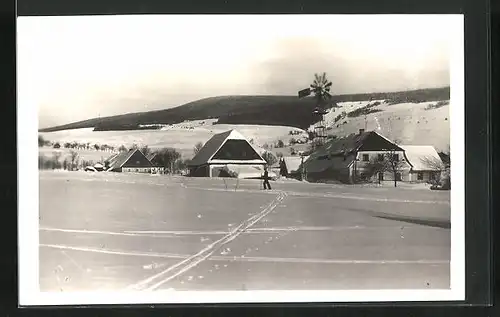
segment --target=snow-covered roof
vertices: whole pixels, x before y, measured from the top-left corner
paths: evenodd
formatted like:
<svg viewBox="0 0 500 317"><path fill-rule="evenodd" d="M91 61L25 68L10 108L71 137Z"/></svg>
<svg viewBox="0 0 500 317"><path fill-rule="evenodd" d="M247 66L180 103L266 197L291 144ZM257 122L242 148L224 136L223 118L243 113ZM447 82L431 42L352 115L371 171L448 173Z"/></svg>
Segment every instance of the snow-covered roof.
<svg viewBox="0 0 500 317"><path fill-rule="evenodd" d="M406 158L412 166L414 171L426 171L439 170L443 163L437 151L433 146L423 145L400 145L400 147L404 149Z"/></svg>

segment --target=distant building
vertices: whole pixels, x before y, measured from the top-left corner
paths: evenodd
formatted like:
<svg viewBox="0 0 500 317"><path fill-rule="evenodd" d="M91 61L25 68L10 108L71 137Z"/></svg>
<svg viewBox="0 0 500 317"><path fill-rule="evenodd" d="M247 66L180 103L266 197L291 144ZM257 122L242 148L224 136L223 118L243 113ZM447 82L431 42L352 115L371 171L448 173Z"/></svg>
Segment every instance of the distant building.
<svg viewBox="0 0 500 317"><path fill-rule="evenodd" d="M241 178L257 178L261 176L266 162L259 153L248 141L245 137L235 130L230 130L225 132L215 135L209 140L205 144L188 164L189 175L195 177L231 177L237 174Z"/></svg>
<svg viewBox="0 0 500 317"><path fill-rule="evenodd" d="M120 172L129 172L146 173L150 173L153 166L146 156L138 149L132 149L126 152L122 152L115 154L108 158L105 162L105 168L107 171Z"/></svg>
<svg viewBox="0 0 500 317"><path fill-rule="evenodd" d="M361 128L359 133L350 135L346 137L333 139L328 141L309 156L304 165L306 179L313 182L332 181L336 181L344 183L351 183L358 179L383 181L387 180L410 181L409 173L411 166L405 159L404 150L398 145L376 132L372 131L366 132ZM392 171L386 169L382 172L378 172L373 174L370 171L370 164L372 166L378 162L383 163L389 153L394 155L396 161L401 161L400 165L395 176Z"/></svg>
<svg viewBox="0 0 500 317"><path fill-rule="evenodd" d="M410 174L410 181L415 182L421 182L436 181L440 179L441 173L446 168L439 154L433 146L417 145L400 145L405 151L406 158L411 165Z"/></svg>
<svg viewBox="0 0 500 317"><path fill-rule="evenodd" d="M280 161L280 175L289 178L301 179L301 163L307 161L308 157L309 156L300 157L302 156L285 156L287 157L283 157Z"/></svg>

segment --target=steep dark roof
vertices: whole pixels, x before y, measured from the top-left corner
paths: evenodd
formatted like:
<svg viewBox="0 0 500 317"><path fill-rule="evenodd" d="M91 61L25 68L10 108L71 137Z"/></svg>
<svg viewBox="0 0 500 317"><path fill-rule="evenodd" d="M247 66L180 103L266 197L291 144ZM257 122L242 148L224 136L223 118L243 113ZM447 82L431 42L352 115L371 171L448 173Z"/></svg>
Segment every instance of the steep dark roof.
<svg viewBox="0 0 500 317"><path fill-rule="evenodd" d="M145 157L150 161L151 161L156 157L157 153L155 152L151 153L150 153Z"/></svg>
<svg viewBox="0 0 500 317"><path fill-rule="evenodd" d="M404 150L394 143L381 135L373 131L369 131L356 134L352 134L346 137L329 140L321 147L311 154L304 164L307 172L318 172L323 171L331 167L338 169L346 168L352 163L355 153L360 150L373 151L378 151L395 150L402 151Z"/></svg>
<svg viewBox="0 0 500 317"><path fill-rule="evenodd" d="M134 153L138 151L143 155L141 151L137 149L133 150L130 150L126 152L122 152L113 155L106 160L107 163L108 161L108 169L112 170L117 168L121 168L130 158Z"/></svg>
<svg viewBox="0 0 500 317"><path fill-rule="evenodd" d="M258 152L240 133L235 130L229 130L222 133L216 134L210 139L206 143L188 164L190 166L198 166L209 163L213 158L216 153L220 150L227 140L244 140L248 145L251 148L255 151L255 157L254 161L260 163L265 163L265 161ZM224 159L217 158L216 161L224 161ZM240 161L236 159L235 161Z"/></svg>
<svg viewBox="0 0 500 317"><path fill-rule="evenodd" d="M204 164L208 162L208 161L216 152L223 144L230 134L231 134L232 130L227 131L222 133L216 134L209 139L196 155L192 159L189 164L191 166L195 166Z"/></svg>

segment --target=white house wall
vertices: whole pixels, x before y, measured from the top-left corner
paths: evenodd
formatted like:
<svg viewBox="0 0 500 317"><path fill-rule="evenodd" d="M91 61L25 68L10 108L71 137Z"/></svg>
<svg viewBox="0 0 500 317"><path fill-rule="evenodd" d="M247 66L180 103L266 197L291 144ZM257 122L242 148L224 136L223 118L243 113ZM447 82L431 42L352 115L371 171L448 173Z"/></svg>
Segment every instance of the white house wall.
<svg viewBox="0 0 500 317"><path fill-rule="evenodd" d="M127 168L123 167L122 170L122 172L126 172L141 173L149 173L151 172L151 168L134 168L136 167Z"/></svg>
<svg viewBox="0 0 500 317"><path fill-rule="evenodd" d="M377 159L379 155L384 155L384 160L386 154L391 153L387 151L359 151L357 155L357 161L352 164L349 169L350 171L350 175L354 177L354 171L356 168L356 174L359 176L363 172L365 167L370 160ZM406 160L404 155L404 151L395 151L394 154L399 154L399 159L405 163L401 169L401 181L405 181L407 182L411 181L410 171L411 167ZM390 171L386 171L384 174L384 180L394 180L394 174ZM378 180L378 175L374 175L372 180ZM367 156L368 161L364 161L365 157Z"/></svg>
<svg viewBox="0 0 500 317"><path fill-rule="evenodd" d="M440 177L440 173L438 172L423 171L417 172L419 171L414 171L410 173L410 181L413 182L427 182L432 180L431 175L432 173L436 173L435 180L438 180ZM418 179L418 173L422 173L422 179Z"/></svg>
<svg viewBox="0 0 500 317"><path fill-rule="evenodd" d="M264 164L210 164L209 169L209 177L215 177L218 175L219 171L227 167L228 169L237 173L243 178L250 177L259 177L263 174L264 170Z"/></svg>

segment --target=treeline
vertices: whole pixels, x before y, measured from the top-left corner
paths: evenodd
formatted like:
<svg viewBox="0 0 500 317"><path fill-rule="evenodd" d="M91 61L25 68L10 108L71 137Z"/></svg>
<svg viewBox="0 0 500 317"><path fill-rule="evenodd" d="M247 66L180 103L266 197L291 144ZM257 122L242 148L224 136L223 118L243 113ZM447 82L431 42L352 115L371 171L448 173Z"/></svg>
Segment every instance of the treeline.
<svg viewBox="0 0 500 317"><path fill-rule="evenodd" d="M52 156L48 157L42 154L39 154L39 169L44 170L67 170L72 171L79 170L83 169L88 166L93 166L96 162L89 160L80 159L79 155L76 151L72 150L66 157L62 157L61 152L54 152Z"/></svg>
<svg viewBox="0 0 500 317"><path fill-rule="evenodd" d="M408 102L417 103L431 101L450 100L450 87L443 87L441 88L436 88L422 89L407 91L391 92L345 95L334 96L335 101L340 102L349 102L369 100L385 100L389 103L399 103Z"/></svg>
<svg viewBox="0 0 500 317"><path fill-rule="evenodd" d="M146 126L141 125L137 123L131 124L122 124L114 122L104 122L98 124L94 127L93 131L113 131L134 130L157 130L161 128L161 126L150 125Z"/></svg>
<svg viewBox="0 0 500 317"><path fill-rule="evenodd" d="M55 149L62 149L60 148L69 149L90 150L114 152L115 151L126 151L129 149L123 145L121 145L118 147L110 145L104 144L93 144L89 142L75 142L77 141L69 142L53 142L45 139L43 136L39 135L38 138L38 147L51 147Z"/></svg>

